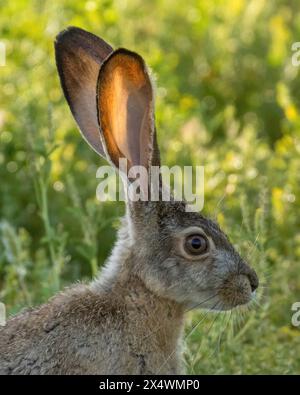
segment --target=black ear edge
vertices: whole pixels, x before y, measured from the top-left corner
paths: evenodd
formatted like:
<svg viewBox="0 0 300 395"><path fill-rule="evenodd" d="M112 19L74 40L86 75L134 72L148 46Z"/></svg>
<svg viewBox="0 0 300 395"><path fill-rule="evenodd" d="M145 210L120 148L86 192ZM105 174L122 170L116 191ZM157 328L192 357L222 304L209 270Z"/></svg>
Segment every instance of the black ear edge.
<svg viewBox="0 0 300 395"><path fill-rule="evenodd" d="M71 102L65 82L63 70L62 65L62 46L64 42L69 35L70 32L72 35L73 29L79 29L74 27L69 27L61 32L57 35L54 43L55 55L55 60L60 82L63 92L71 111L74 118L75 118L75 111L71 103Z"/></svg>
<svg viewBox="0 0 300 395"><path fill-rule="evenodd" d="M108 63L111 59L117 55L122 54L124 54L133 57L138 60L138 61L141 65L144 71L145 75L149 76L148 75L149 72L146 64L143 58L138 54L137 53L121 47L117 49L107 56L107 57L103 62L100 68L97 80L96 96L97 112L97 117L99 125L101 128L100 121L99 99L99 95L101 90L101 82L102 76ZM148 77L152 95L152 101L154 101L154 92L152 82L150 77Z"/></svg>
<svg viewBox="0 0 300 395"><path fill-rule="evenodd" d="M70 37L74 36L76 34L81 33L85 32L83 33L92 34L80 28L75 26L69 26L66 28L58 33L55 39L55 46L64 43L67 38Z"/></svg>
<svg viewBox="0 0 300 395"><path fill-rule="evenodd" d="M143 69L146 75L148 75L149 71L145 62L143 58L137 53L133 51L131 51L125 48L122 47L115 50L110 54L109 54L103 62L100 68L97 83L97 91L98 93L99 81L101 78L102 73L104 73L105 68L108 62L114 57L118 55L123 54L134 58L139 62ZM152 88L152 83L149 77L149 81Z"/></svg>
<svg viewBox="0 0 300 395"><path fill-rule="evenodd" d="M68 26L67 28L63 30L58 34L57 35L55 39L55 48L59 47L58 46L67 44L69 42L73 42L71 41L81 39L83 38L91 42L98 42L108 52L113 52L113 48L105 41L99 37L90 32L87 31L81 28L74 26ZM101 64L102 62L104 60L101 60ZM90 49L92 50L92 46Z"/></svg>
<svg viewBox="0 0 300 395"><path fill-rule="evenodd" d="M85 44L89 44L88 48L93 59L98 62L100 69L107 55L102 59L93 51L92 44L99 45L101 44L104 50L108 52L108 57L114 52L112 47L109 44L99 37L81 28L73 26L69 26L58 34L55 39L54 43L56 66L58 71L63 92L71 109L73 116L74 114L73 110L71 107L70 100L69 96L67 92L67 88L64 82L64 75L62 65L62 55L63 51L70 52L70 44L74 44L84 48L87 51L87 45L84 47L80 41L83 37L85 40Z"/></svg>
<svg viewBox="0 0 300 395"><path fill-rule="evenodd" d="M99 37L85 30L78 27L73 26L69 26L58 34L55 39L54 44L56 66L58 71L60 83L65 97L75 121L76 119L76 112L71 99L65 82L65 78L63 68L63 52L71 52L70 46L71 44L80 46L87 50L87 43L90 42L88 47L91 52L89 52L94 54L93 58L99 65L99 71L103 61L93 50L92 45L93 43L97 45L101 44L102 48L110 54L113 53L113 48L107 43ZM79 126L80 133L94 151L104 157L104 152L101 144L100 135L100 129L99 132L99 146L95 147L86 139L85 135L81 131ZM85 40L85 44L84 48L80 41L83 37ZM96 91L95 94L96 97Z"/></svg>
<svg viewBox="0 0 300 395"><path fill-rule="evenodd" d="M56 65L60 79L60 81L63 91L65 97L72 112L73 116L75 116L75 111L73 108L67 89L64 79L64 75L62 65L62 51L68 51L69 43L77 40L81 34L92 41L96 41L100 40L102 44L109 53L108 57L114 52L112 47L103 40L97 36L85 30L78 27L73 26L69 26L57 35L54 44ZM99 63L100 70L103 63L103 58ZM97 82L97 89L98 91L98 81ZM81 47L80 43L77 44ZM96 91L95 94L98 92ZM97 79L98 80L99 75Z"/></svg>
<svg viewBox="0 0 300 395"><path fill-rule="evenodd" d="M89 35L93 35L93 34L79 27L73 26L71 25L66 28L58 33L55 39L55 43L59 43L64 41L66 37L71 36L75 34L81 33Z"/></svg>

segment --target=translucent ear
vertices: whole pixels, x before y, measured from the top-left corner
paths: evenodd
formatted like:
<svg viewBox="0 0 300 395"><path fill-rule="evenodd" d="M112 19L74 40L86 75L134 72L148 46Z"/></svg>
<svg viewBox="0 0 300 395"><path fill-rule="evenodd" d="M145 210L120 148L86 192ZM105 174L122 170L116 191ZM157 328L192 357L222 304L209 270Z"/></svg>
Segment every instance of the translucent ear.
<svg viewBox="0 0 300 395"><path fill-rule="evenodd" d="M120 158L127 158L128 168L138 165L143 166L148 170L152 160L155 139L154 112L153 92L151 82L143 59L137 54L124 49L118 49L106 59L100 70L97 88L98 95L97 100L98 115L101 128L102 137L107 154L110 158L112 163L118 168Z"/></svg>
<svg viewBox="0 0 300 395"><path fill-rule="evenodd" d="M58 35L55 42L55 48L56 62L59 75L64 94L74 117L84 138L99 155L105 156L100 137L100 130L97 117L97 110L96 95L97 81L101 64L113 50L111 46L98 37L84 30L74 27L69 27Z"/></svg>

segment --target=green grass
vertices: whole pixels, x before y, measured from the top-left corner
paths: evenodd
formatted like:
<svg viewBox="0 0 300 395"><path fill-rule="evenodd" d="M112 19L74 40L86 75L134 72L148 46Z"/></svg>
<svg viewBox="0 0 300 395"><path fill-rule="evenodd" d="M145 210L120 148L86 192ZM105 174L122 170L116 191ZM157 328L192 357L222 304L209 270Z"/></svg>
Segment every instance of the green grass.
<svg viewBox="0 0 300 395"><path fill-rule="evenodd" d="M111 250L123 205L114 203L101 204L94 198L97 185L96 168L103 163L81 139L62 94L56 71L53 50L53 41L56 34L68 25L77 25L100 35L116 47L123 46L142 53L156 77L157 117L158 135L164 163L170 165L205 165L205 213L217 218L241 253L249 259L258 272L262 283L256 304L250 310L216 315L199 312L190 313L187 320L185 354L188 371L192 373L275 373L300 374L300 329L291 326L292 304L300 299L300 112L300 88L299 69L291 65L291 43L300 40L300 15L297 1L264 2L240 0L200 2L194 0L183 3L169 0L146 2L140 0L124 1L32 1L5 2L0 0L0 40L7 45L7 65L0 68L0 298L5 303L9 313L15 313L23 307L44 302L56 291L79 279L90 279L101 266ZM201 324L189 335L193 327L201 320Z"/></svg>

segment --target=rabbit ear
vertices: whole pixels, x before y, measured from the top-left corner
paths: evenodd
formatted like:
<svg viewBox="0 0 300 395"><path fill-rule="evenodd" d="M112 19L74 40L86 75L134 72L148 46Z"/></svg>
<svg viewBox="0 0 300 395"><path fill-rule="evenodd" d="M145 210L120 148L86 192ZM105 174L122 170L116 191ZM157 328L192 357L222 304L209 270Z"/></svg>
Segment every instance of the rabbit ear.
<svg viewBox="0 0 300 395"><path fill-rule="evenodd" d="M55 42L55 51L57 67L63 91L72 113L78 125L83 136L96 152L105 157L104 151L101 143L99 126L97 116L96 94L97 80L99 73L100 67L104 60L113 50L111 46L98 37L88 32L76 27L69 27L58 35Z"/></svg>
<svg viewBox="0 0 300 395"><path fill-rule="evenodd" d="M137 54L124 49L118 49L106 59L100 70L97 90L98 94L97 99L98 115L103 141L108 155L115 166L119 168L119 159L123 158L127 159L128 169L132 166L144 166L148 171L153 159L153 151L154 147L158 150L155 137L154 114L154 105L152 85L143 59Z"/></svg>

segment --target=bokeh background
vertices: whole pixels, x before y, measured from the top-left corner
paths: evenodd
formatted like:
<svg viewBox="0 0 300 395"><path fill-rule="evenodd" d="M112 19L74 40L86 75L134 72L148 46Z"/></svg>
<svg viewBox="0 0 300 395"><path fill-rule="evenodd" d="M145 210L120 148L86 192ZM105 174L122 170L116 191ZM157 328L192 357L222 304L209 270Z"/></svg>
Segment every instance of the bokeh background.
<svg viewBox="0 0 300 395"><path fill-rule="evenodd" d="M104 38L115 47L122 46L141 53L151 68L156 79L157 117L158 135L164 163L170 165L205 165L205 213L217 218L236 245L258 271L262 284L257 304L247 311L219 314L190 313L187 319L185 346L185 358L188 371L196 374L300 373L300 328L291 326L292 304L300 300L300 81L299 68L292 65L292 43L300 40L300 13L298 0L212 0L208 1L138 0L116 0L8 1L0 0L0 41L7 45L6 65L0 69L0 300L5 303L9 314L17 313L23 307L42 303L55 292L78 279L90 280L103 264L113 245L120 216L124 211L123 203L98 203L95 194L97 185L96 168L104 162L82 141L61 91L55 66L53 42L57 33L69 25L79 26Z"/></svg>

